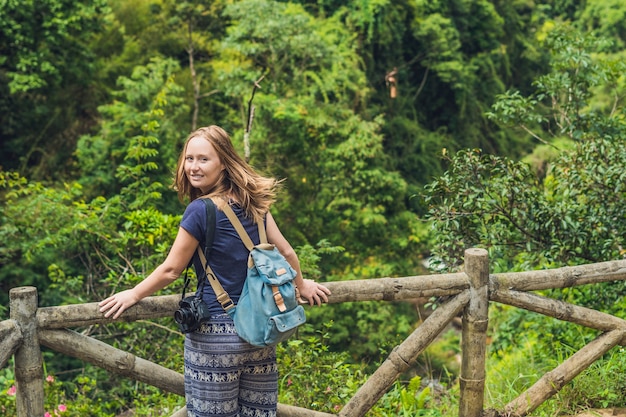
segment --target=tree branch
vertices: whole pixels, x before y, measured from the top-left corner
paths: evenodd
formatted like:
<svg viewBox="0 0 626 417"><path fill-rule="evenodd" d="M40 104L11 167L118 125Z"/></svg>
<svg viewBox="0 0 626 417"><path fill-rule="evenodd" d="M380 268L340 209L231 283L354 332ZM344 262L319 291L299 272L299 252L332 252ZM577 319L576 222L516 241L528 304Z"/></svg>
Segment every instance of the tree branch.
<svg viewBox="0 0 626 417"><path fill-rule="evenodd" d="M248 109L247 118L244 136L244 154L246 162L249 162L250 158L250 146L249 139L251 131L252 124L254 116L254 112L255 108L253 104L253 101L256 90L261 88L260 82L262 81L265 75L262 75L259 79L255 81L253 87L251 96L248 102Z"/></svg>

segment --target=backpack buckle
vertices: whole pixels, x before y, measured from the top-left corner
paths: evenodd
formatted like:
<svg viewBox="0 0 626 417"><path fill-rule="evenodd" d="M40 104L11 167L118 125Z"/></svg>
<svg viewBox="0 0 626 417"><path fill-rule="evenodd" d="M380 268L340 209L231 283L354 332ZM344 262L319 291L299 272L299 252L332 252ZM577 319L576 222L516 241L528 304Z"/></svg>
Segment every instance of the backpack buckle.
<svg viewBox="0 0 626 417"><path fill-rule="evenodd" d="M274 300L279 311L282 312L286 311L286 307L284 301L284 300L279 290L278 286L272 286L272 291Z"/></svg>

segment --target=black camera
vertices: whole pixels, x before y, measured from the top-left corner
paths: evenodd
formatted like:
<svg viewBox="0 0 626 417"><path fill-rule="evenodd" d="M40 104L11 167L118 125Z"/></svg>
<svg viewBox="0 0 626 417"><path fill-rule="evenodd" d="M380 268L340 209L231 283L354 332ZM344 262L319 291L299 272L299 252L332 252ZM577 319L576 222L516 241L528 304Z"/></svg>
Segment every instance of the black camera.
<svg viewBox="0 0 626 417"><path fill-rule="evenodd" d="M205 302L201 298L197 298L194 296L184 298L184 299L179 302L179 309L174 314L174 319L178 324L180 330L184 333L192 332L199 328L201 324L209 320L210 316L209 309Z"/></svg>

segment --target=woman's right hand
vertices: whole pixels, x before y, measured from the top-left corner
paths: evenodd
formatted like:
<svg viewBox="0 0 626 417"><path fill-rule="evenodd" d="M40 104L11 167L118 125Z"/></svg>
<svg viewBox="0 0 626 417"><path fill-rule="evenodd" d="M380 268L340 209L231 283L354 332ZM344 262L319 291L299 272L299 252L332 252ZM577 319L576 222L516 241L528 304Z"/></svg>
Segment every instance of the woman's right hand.
<svg viewBox="0 0 626 417"><path fill-rule="evenodd" d="M112 319L116 319L126 310L141 300L137 295L134 288L128 290L122 291L111 296L99 303L101 313L107 318L113 315Z"/></svg>

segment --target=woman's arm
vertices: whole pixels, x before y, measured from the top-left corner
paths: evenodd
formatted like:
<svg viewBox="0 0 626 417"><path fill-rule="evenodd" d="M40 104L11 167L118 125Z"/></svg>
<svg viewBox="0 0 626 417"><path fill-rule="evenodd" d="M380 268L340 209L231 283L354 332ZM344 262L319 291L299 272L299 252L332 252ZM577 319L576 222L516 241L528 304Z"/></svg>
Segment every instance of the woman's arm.
<svg viewBox="0 0 626 417"><path fill-rule="evenodd" d="M300 293L300 296L305 298L311 306L315 304L320 305L324 302L328 302L328 295L332 294L326 287L311 280L303 278L298 258L296 253L290 244L282 234L271 214L268 212L266 218L266 230L268 242L274 244L279 251L286 259L296 272L297 274L294 281Z"/></svg>
<svg viewBox="0 0 626 417"><path fill-rule="evenodd" d="M113 315L113 319L117 318L127 309L142 299L162 289L177 279L189 263L199 243L191 234L181 227L178 232L176 238L168 255L164 262L157 267L151 274L133 288L128 290L122 291L111 296L99 303L100 311L107 317Z"/></svg>

